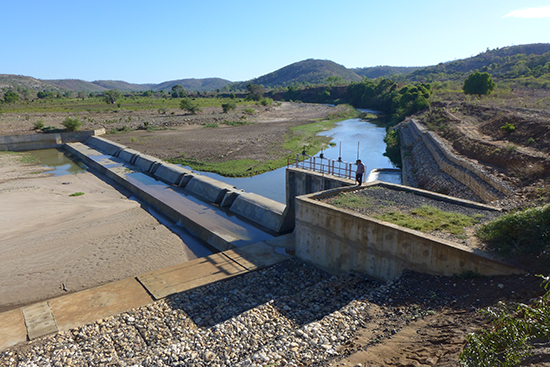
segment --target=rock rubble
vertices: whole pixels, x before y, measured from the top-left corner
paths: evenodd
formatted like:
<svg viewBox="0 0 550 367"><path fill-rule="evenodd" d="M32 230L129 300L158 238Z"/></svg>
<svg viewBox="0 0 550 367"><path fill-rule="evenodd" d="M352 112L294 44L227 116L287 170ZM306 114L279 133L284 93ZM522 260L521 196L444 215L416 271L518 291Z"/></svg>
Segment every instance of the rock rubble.
<svg viewBox="0 0 550 367"><path fill-rule="evenodd" d="M239 277L186 292L119 315L6 350L0 353L0 366L244 366L288 366L321 365L353 351L353 339L357 331L369 325L374 326L373 343L392 336L404 325L419 315L419 308L400 307L398 311L386 304L400 294L396 283L384 285L357 274L333 276L292 259L283 263ZM378 317L381 311L384 316L382 323Z"/></svg>

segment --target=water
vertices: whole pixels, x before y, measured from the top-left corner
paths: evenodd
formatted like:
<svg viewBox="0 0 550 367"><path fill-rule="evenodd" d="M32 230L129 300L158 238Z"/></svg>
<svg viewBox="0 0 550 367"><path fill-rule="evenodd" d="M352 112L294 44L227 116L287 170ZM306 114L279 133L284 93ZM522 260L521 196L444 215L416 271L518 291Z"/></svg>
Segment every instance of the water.
<svg viewBox="0 0 550 367"><path fill-rule="evenodd" d="M336 143L334 147L329 147L322 152L325 158L336 160L341 157L343 161L354 163L358 156L367 167L367 173L371 170L377 168L391 168L395 167L387 157L383 156L386 146L384 139L386 132L385 127L379 126L367 120L355 119L350 119L339 122L336 127L319 135L332 137L332 142ZM286 166L254 177L235 178L228 178L214 173L200 172L200 174L232 185L247 192L252 192L282 203L286 203ZM401 183L396 181L394 173L388 182ZM376 111L366 110L360 110L365 112L376 113ZM384 180L385 175L381 175L379 179Z"/></svg>
<svg viewBox="0 0 550 367"><path fill-rule="evenodd" d="M65 175L82 173L86 171L88 167L83 163L79 161L74 161L65 155L63 151L56 149L44 149L40 150L34 150L28 152L37 158L42 166L51 168L52 170L48 172L56 176L63 176Z"/></svg>

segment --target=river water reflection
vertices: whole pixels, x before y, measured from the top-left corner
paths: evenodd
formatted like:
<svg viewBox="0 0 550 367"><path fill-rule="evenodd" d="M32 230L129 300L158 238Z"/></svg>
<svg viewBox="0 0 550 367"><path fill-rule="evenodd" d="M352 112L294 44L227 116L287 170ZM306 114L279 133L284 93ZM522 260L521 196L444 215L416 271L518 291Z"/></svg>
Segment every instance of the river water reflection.
<svg viewBox="0 0 550 367"><path fill-rule="evenodd" d="M340 121L335 128L319 134L326 136L330 136L336 145L323 150L324 158L336 160L340 157L347 162L355 162L358 156L367 166L367 173L371 170L377 168L393 168L394 166L388 158L383 156L386 146L383 140L386 132L386 128L367 120L355 119ZM247 192L252 192L282 203L286 203L285 184L285 178L286 166L276 170L252 177L236 178L230 178L207 172L199 172L205 176L211 177L234 186Z"/></svg>

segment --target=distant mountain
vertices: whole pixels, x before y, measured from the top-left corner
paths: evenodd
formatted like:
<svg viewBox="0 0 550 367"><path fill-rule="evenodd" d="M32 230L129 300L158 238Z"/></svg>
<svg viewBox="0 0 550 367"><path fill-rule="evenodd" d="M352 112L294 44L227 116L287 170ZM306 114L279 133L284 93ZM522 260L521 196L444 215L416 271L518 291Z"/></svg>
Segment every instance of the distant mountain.
<svg viewBox="0 0 550 367"><path fill-rule="evenodd" d="M213 91L224 88L227 85L231 83L231 81L219 78L212 78L196 79L193 78L189 79L184 79L169 81L158 84L151 88L151 90L158 91L162 90L169 91L176 85L180 85L187 91Z"/></svg>
<svg viewBox="0 0 550 367"><path fill-rule="evenodd" d="M137 91L141 91L152 90L156 84L134 84L123 81L103 80L98 80L91 83L97 85L107 90L117 89L125 92Z"/></svg>
<svg viewBox="0 0 550 367"><path fill-rule="evenodd" d="M102 92L109 89L94 83L81 80L77 79L60 79L58 80L44 80L44 81L52 84L62 89L79 92Z"/></svg>
<svg viewBox="0 0 550 367"><path fill-rule="evenodd" d="M475 71L487 72L496 77L500 76L513 78L525 75L529 75L531 71L539 66L543 67L546 63L550 62L550 43L539 43L506 47L489 50L472 57L438 64L438 65L425 67L408 74L406 78L412 81L423 81L453 79L463 79L465 75Z"/></svg>
<svg viewBox="0 0 550 367"><path fill-rule="evenodd" d="M0 90L12 88L24 88L34 90L44 90L53 91L63 89L47 81L42 80L27 76L7 74L0 74Z"/></svg>
<svg viewBox="0 0 550 367"><path fill-rule="evenodd" d="M383 66L374 66L376 67L353 68L351 70L360 76L365 77L371 79L375 79L381 77L390 77L394 75L408 74L423 67L405 67Z"/></svg>
<svg viewBox="0 0 550 367"><path fill-rule="evenodd" d="M291 64L266 75L245 82L235 83L230 87L244 89L249 84L254 84L263 85L266 87L283 87L295 84L327 84L327 77L340 77L344 82L359 81L362 79L359 75L343 66L332 61L326 60L307 59L302 61Z"/></svg>

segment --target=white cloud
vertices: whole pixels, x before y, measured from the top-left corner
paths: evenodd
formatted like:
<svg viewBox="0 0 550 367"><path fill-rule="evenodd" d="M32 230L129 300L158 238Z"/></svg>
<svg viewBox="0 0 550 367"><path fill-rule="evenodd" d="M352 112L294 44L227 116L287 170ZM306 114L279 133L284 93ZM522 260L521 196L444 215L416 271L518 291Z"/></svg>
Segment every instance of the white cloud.
<svg viewBox="0 0 550 367"><path fill-rule="evenodd" d="M515 10L505 15L504 17L527 18L550 18L550 5L546 6L535 8L526 8L518 10Z"/></svg>

